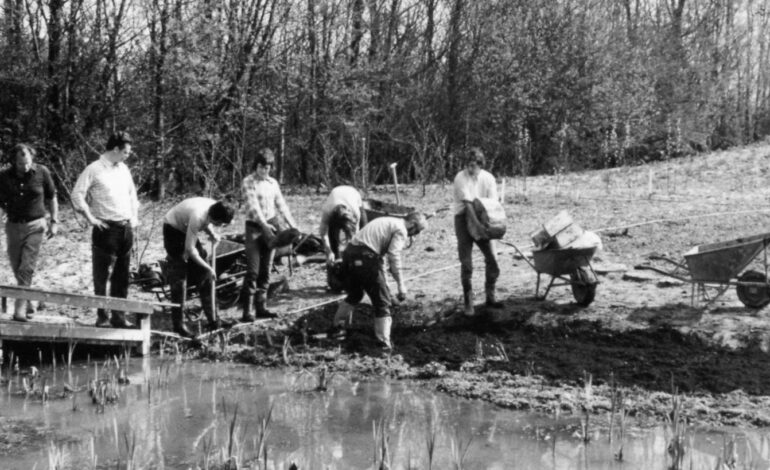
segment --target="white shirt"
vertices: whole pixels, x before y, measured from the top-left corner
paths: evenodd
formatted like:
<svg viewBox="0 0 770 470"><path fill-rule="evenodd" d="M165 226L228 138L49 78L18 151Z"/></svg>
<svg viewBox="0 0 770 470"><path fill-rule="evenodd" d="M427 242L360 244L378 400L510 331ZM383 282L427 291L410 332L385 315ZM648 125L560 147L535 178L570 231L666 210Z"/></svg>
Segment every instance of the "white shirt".
<svg viewBox="0 0 770 470"><path fill-rule="evenodd" d="M358 232L354 236L351 243L355 245L365 245L381 256L387 255L391 271L395 277L400 274L401 264L401 259L400 254L405 246L408 235L404 219L393 217L379 217L368 223Z"/></svg>
<svg viewBox="0 0 770 470"><path fill-rule="evenodd" d="M329 221L333 211L336 206L342 204L349 208L354 215L357 226L360 219L361 209L363 202L361 196L357 189L351 186L342 185L334 188L329 195L323 204L319 232L322 237L328 233L329 227Z"/></svg>
<svg viewBox="0 0 770 470"><path fill-rule="evenodd" d="M82 210L89 209L93 216L103 221L113 221L130 220L133 226L138 225L138 212L139 204L136 189L130 171L123 162L113 163L102 154L99 159L88 165L80 175L71 193L72 202L76 209Z"/></svg>
<svg viewBox="0 0 770 470"><path fill-rule="evenodd" d="M494 176L481 168L476 176L471 176L466 168L457 174L454 180L453 188L454 202L453 207L455 215L463 214L465 207L464 201L469 201L471 202L477 198L483 198L498 199L496 182Z"/></svg>

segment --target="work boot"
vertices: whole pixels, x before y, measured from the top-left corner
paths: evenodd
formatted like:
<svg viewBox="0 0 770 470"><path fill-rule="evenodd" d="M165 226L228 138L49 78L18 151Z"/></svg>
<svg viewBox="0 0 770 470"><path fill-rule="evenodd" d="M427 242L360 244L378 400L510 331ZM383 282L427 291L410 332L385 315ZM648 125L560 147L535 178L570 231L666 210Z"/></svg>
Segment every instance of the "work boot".
<svg viewBox="0 0 770 470"><path fill-rule="evenodd" d="M194 338L195 336L186 326L183 319L183 313L181 308L176 308L172 310L171 316L172 318L173 331L178 334L182 337L187 338Z"/></svg>
<svg viewBox="0 0 770 470"><path fill-rule="evenodd" d="M244 323L250 323L255 321L253 295L249 294L242 293L242 316L240 321Z"/></svg>
<svg viewBox="0 0 770 470"><path fill-rule="evenodd" d="M474 316L474 294L472 289L465 289L464 292L464 310L463 312L466 317L470 317Z"/></svg>
<svg viewBox="0 0 770 470"><path fill-rule="evenodd" d="M375 317L374 324L375 336L378 342L384 349L388 351L392 350L392 345L390 337L391 332L392 318L389 316L385 317Z"/></svg>
<svg viewBox="0 0 770 470"><path fill-rule="evenodd" d="M256 317L259 318L275 318L279 315L269 311L266 306L267 295L265 289L259 289L255 297Z"/></svg>
<svg viewBox="0 0 770 470"><path fill-rule="evenodd" d="M208 330L212 331L220 329L222 325L217 313L212 310L210 299L202 299L202 308L205 315L208 321Z"/></svg>
<svg viewBox="0 0 770 470"><path fill-rule="evenodd" d="M26 322L27 320L26 310L27 306L27 301L24 299L15 299L15 308L13 318L13 320L21 322Z"/></svg>
<svg viewBox="0 0 770 470"><path fill-rule="evenodd" d="M334 317L332 324L332 326L327 334L327 338L340 340L344 339L346 335L346 329L352 322L352 314L354 310L355 306L343 301L339 305Z"/></svg>
<svg viewBox="0 0 770 470"><path fill-rule="evenodd" d="M134 324L127 320L125 316L125 312L119 311L113 311L111 318L110 323L114 328L118 328L129 329L134 328Z"/></svg>
<svg viewBox="0 0 770 470"><path fill-rule="evenodd" d="M486 286L485 291L486 297L486 301L485 303L487 307L494 308L498 309L503 308L504 304L501 302L496 300L495 289L495 285Z"/></svg>
<svg viewBox="0 0 770 470"><path fill-rule="evenodd" d="M110 327L110 319L107 313L104 309L97 309L97 318L95 326L104 328L105 327Z"/></svg>

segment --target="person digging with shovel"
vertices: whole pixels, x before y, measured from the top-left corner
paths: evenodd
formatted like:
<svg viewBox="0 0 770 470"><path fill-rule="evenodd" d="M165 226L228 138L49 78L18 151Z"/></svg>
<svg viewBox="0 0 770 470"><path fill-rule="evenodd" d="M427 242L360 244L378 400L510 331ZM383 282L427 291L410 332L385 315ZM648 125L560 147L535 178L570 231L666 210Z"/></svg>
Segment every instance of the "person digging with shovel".
<svg viewBox="0 0 770 470"><path fill-rule="evenodd" d="M392 322L390 309L392 301L384 270L384 261L387 256L390 271L398 287L397 299L403 302L406 298L406 289L401 267L401 252L405 246L407 238L415 236L427 228L427 219L422 213L412 212L404 219L393 217L380 217L370 222L355 235L343 252L343 268L345 272L347 297L341 302L335 315L330 336L337 339L344 339L345 329L350 323L350 319L356 305L362 300L364 293L368 295L375 310L374 329L376 340L385 350L392 350L390 335Z"/></svg>
<svg viewBox="0 0 770 470"><path fill-rule="evenodd" d="M200 232L205 232L215 245L221 238L213 228L227 225L233 220L235 210L230 204L203 197L192 197L184 200L169 210L165 216L163 228L164 247L167 253L167 280L170 286L171 301L181 304L185 296L186 284L192 284L196 286L200 295L203 311L208 321L208 328L212 330L220 328L221 322L214 306L212 283L216 281L216 270L206 261L207 255L198 237ZM195 336L184 324L182 306L172 308L173 331L183 337L191 338Z"/></svg>

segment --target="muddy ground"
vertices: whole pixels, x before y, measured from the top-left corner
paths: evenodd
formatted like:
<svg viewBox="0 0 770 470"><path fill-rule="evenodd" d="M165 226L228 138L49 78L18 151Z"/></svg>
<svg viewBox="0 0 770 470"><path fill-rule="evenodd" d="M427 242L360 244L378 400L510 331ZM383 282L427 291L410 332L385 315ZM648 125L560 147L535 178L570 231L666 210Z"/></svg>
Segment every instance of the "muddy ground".
<svg viewBox="0 0 770 470"><path fill-rule="evenodd" d="M641 424L663 420L672 410L671 391L683 395L683 413L694 423L770 426L770 308L755 310L745 308L732 288L715 302L691 304L691 284L633 268L657 254L679 259L692 246L770 231L770 210L766 180L770 159L769 144L644 166L533 178L508 178L505 184L505 205L510 224L504 242L514 244L527 254L531 250L529 233L564 208L582 227L599 232L605 246L592 261L600 280L595 301L585 309L576 305L568 287L554 287L545 301L533 299L537 273L509 244L497 244L502 274L497 287L506 307L499 310L482 309L474 321L455 320L462 299L451 212L440 210L450 205L451 184L399 187L403 203L435 214L427 231L404 253L409 299L394 309L394 353L386 357L371 344L371 312L366 304L358 309L349 339L339 344L324 338L339 297L326 291L324 264L308 262L290 271L284 262L273 276L288 276L288 288L271 299L271 307L282 317L209 336L200 347L188 349L190 355L213 359L230 359L260 364L321 369L359 376L385 376L419 380L448 393L487 400L506 407L556 413L606 413L614 406L610 397L620 392L624 409ZM65 206L61 235L45 244L35 286L90 293L90 229ZM172 203L145 202L142 209L135 264L162 259L161 218ZM286 188L287 199L303 232L316 232L325 191L305 188ZM92 312L46 306L46 315L63 316L88 323L95 319ZM396 202L393 186L370 189L369 197ZM475 258L474 285L483 291L483 259ZM159 314L153 319L156 330L169 329L168 317ZM237 233L242 225L242 215L224 232ZM152 300L153 295L133 288L131 296ZM169 348L176 339L158 336L160 346ZM1 265L0 278L12 282L6 264ZM239 318L236 308L221 312L223 317Z"/></svg>

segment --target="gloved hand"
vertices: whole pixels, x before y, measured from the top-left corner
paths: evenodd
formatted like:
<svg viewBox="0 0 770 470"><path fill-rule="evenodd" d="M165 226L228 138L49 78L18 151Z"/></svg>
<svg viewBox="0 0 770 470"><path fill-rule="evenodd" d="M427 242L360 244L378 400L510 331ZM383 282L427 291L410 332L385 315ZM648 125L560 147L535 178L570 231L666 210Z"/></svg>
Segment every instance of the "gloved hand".
<svg viewBox="0 0 770 470"><path fill-rule="evenodd" d="M397 296L396 297L399 302L404 302L406 299L406 293L404 292L398 292Z"/></svg>

